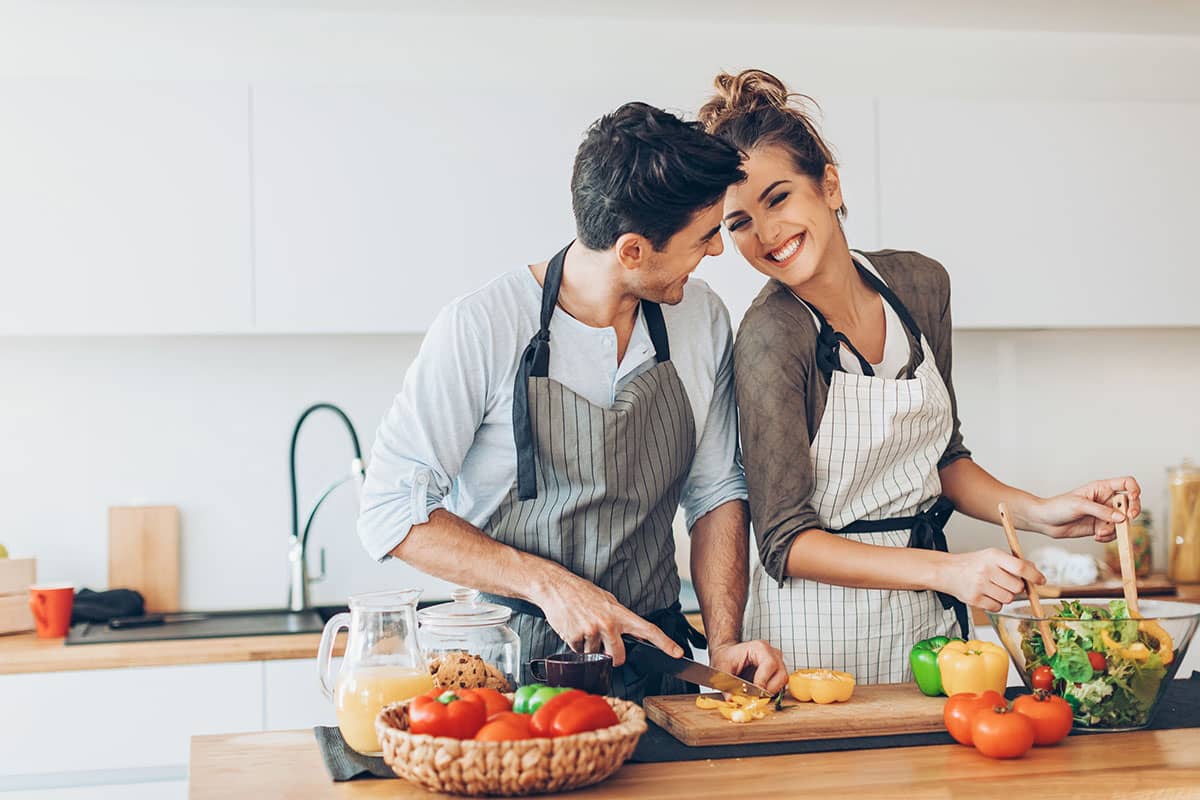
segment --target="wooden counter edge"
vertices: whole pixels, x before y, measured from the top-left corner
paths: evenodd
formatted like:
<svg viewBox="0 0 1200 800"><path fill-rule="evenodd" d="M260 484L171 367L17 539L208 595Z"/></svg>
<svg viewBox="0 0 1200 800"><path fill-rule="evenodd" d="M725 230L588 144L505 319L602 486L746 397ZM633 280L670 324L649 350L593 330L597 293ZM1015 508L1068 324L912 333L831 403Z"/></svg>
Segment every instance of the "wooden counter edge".
<svg viewBox="0 0 1200 800"><path fill-rule="evenodd" d="M33 634L0 635L0 675L140 667L315 658L320 638L320 634L287 634L283 635L72 645L66 645L63 639L39 639ZM341 655L344 645L344 633L335 649L335 654Z"/></svg>

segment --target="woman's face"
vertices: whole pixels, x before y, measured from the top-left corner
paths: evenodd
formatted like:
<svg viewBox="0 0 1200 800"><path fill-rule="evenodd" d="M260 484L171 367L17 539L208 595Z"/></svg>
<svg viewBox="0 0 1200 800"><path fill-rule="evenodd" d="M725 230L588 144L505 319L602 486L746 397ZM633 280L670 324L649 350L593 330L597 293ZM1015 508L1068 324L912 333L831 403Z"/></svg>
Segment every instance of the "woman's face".
<svg viewBox="0 0 1200 800"><path fill-rule="evenodd" d="M798 286L810 280L824 262L826 255L839 245L846 246L836 214L843 202L836 168L828 166L824 186L820 186L807 175L797 172L788 151L777 145L767 145L750 151L742 166L748 177L746 181L728 188L724 205L724 222L738 251L757 270L790 286Z"/></svg>

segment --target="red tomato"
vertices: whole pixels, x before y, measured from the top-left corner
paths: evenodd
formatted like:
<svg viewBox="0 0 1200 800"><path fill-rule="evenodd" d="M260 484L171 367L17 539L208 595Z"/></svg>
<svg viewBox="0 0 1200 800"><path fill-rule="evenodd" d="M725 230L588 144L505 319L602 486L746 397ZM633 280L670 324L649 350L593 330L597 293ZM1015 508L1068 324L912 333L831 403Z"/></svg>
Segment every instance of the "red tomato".
<svg viewBox="0 0 1200 800"><path fill-rule="evenodd" d="M1033 689L1037 690L1052 691L1055 680L1052 669L1048 666L1043 665L1035 668L1031 676L1031 684Z"/></svg>
<svg viewBox="0 0 1200 800"><path fill-rule="evenodd" d="M578 699L561 710L554 719L551 726L552 734L556 737L596 730L618 724L619 720L612 708L604 697L596 695L590 695Z"/></svg>
<svg viewBox="0 0 1200 800"><path fill-rule="evenodd" d="M1035 738L1035 730L1033 722L1021 713L1015 713L1000 707L981 711L975 715L971 725L971 733L974 745L979 752L989 757L998 759L1015 758L1022 756L1033 746Z"/></svg>
<svg viewBox="0 0 1200 800"><path fill-rule="evenodd" d="M587 696L585 692L576 689L571 689L556 696L547 701L531 716L531 731L534 736L549 738L553 736L552 725L554 720L561 711L579 699Z"/></svg>
<svg viewBox="0 0 1200 800"><path fill-rule="evenodd" d="M1094 671L1098 673L1102 673L1106 671L1106 660L1104 654L1096 651L1089 651L1087 654L1090 663Z"/></svg>
<svg viewBox="0 0 1200 800"><path fill-rule="evenodd" d="M944 724L953 738L961 744L971 746L973 742L971 723L974 717L978 712L998 706L1006 706L1006 701L999 693L989 690L980 694L970 693L960 693L952 695L945 703L943 713Z"/></svg>
<svg viewBox="0 0 1200 800"><path fill-rule="evenodd" d="M530 728L529 715L522 715L509 711L499 713L491 717L488 721L476 734L474 738L479 741L507 741L533 738Z"/></svg>
<svg viewBox="0 0 1200 800"><path fill-rule="evenodd" d="M495 689L483 688L476 689L463 689L456 692L460 698L479 701L485 706L486 713L489 718L495 714L512 709L512 703L502 694Z"/></svg>
<svg viewBox="0 0 1200 800"><path fill-rule="evenodd" d="M1059 696L1041 692L1031 695L1022 695L1013 702L1013 711L1026 716L1033 723L1035 734L1034 744L1041 746L1052 745L1064 739L1070 732L1073 720L1073 711L1068 702Z"/></svg>

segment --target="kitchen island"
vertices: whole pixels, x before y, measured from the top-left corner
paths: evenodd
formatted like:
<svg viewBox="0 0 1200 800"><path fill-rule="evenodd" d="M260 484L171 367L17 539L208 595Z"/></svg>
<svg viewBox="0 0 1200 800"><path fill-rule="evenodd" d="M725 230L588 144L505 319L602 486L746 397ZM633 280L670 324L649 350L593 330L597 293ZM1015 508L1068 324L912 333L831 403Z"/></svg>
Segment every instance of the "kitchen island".
<svg viewBox="0 0 1200 800"><path fill-rule="evenodd" d="M628 763L605 783L555 797L602 798L656 798L841 797L1035 797L1039 800L1066 798L1200 797L1200 728L1076 736L1054 748L1038 748L1019 760L998 762L960 745L948 745L649 764ZM237 798L447 798L418 788L402 780L370 779L334 784L326 773L311 729L234 735L196 736L192 740L188 787L190 800L233 800Z"/></svg>

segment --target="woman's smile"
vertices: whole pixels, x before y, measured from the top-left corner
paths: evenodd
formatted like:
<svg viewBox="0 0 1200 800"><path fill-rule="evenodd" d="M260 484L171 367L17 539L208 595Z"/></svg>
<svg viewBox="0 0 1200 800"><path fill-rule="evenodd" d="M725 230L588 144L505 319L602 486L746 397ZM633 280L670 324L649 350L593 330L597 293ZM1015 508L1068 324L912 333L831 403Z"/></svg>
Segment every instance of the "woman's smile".
<svg viewBox="0 0 1200 800"><path fill-rule="evenodd" d="M792 263L802 250L807 238L807 232L805 231L790 238L781 245L767 252L767 259L779 267L786 267Z"/></svg>

